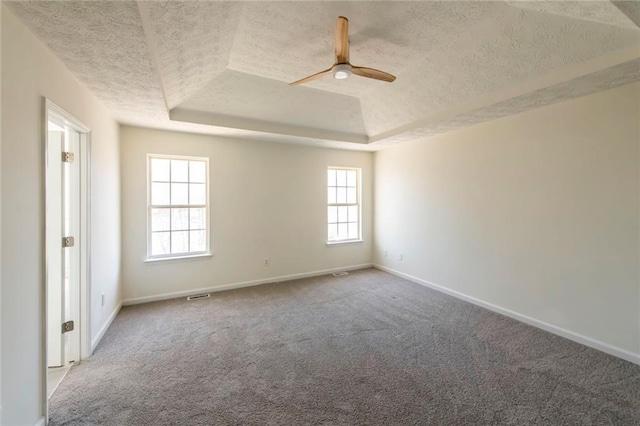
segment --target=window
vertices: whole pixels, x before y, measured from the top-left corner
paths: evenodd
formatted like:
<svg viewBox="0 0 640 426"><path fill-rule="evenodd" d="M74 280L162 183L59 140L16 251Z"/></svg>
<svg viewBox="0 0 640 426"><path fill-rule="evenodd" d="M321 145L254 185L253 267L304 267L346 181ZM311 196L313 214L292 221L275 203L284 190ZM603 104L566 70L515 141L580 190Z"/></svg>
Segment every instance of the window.
<svg viewBox="0 0 640 426"><path fill-rule="evenodd" d="M147 259L180 257L209 254L208 158L154 155L148 154L148 234Z"/></svg>
<svg viewBox="0 0 640 426"><path fill-rule="evenodd" d="M360 212L360 169L328 167L328 243L355 241L361 241Z"/></svg>

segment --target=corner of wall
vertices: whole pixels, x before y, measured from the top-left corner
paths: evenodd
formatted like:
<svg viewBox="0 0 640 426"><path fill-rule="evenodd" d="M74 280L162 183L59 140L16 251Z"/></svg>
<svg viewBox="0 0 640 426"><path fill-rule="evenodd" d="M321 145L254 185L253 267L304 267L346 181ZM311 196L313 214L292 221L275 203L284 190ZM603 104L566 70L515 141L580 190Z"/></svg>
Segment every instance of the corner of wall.
<svg viewBox="0 0 640 426"><path fill-rule="evenodd" d="M96 335L91 339L90 346L89 355L92 355L107 331L116 317L123 305L123 302L120 297L117 305Z"/></svg>
<svg viewBox="0 0 640 426"><path fill-rule="evenodd" d="M123 254L122 243L123 239L122 232L123 215L122 202L123 185L122 181L121 134L122 125L116 122L116 134L117 144L116 144L118 164L117 163L118 174L117 172L118 184L117 186L119 193L118 199L119 203L118 208L119 215L118 216L119 240L118 244L119 250L118 263L118 281L116 302L118 307L117 312L121 308L123 300L124 291L123 276L123 270L122 266L123 260L122 252Z"/></svg>

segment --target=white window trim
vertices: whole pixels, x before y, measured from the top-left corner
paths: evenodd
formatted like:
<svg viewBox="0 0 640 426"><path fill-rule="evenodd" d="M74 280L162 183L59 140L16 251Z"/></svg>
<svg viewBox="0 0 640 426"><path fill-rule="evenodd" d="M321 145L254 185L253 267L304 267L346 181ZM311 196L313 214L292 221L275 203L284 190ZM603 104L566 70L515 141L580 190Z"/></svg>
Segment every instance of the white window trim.
<svg viewBox="0 0 640 426"><path fill-rule="evenodd" d="M328 166L326 170L349 170L356 171L356 204L358 207L358 237L354 239L334 240L328 240L328 214L325 215L326 237L326 245L337 245L363 242L362 231L362 177L361 179L362 172L361 168L355 167ZM335 206L352 206L355 204L349 203L328 203L328 198L327 200L325 209L325 213L327 213L328 207ZM328 190L328 182L325 185L325 190Z"/></svg>
<svg viewBox="0 0 640 426"><path fill-rule="evenodd" d="M361 243L365 241L362 239L352 239L350 240L345 240L331 241L327 241L325 244L329 246L334 245L350 244L355 243Z"/></svg>
<svg viewBox="0 0 640 426"><path fill-rule="evenodd" d="M168 260L173 260L212 256L211 250L210 235L211 231L210 214L209 160L209 157L202 157L178 155L158 154L147 153L147 225L146 229L147 237L147 249L145 262L152 262ZM151 255L151 211L152 207L170 208L191 207L204 207L206 211L206 250L197 252L192 252L157 255ZM206 205L152 205L151 200L151 158L160 159L201 161L205 163Z"/></svg>
<svg viewBox="0 0 640 426"><path fill-rule="evenodd" d="M176 260L196 258L212 257L213 255L212 253L204 252L200 252L192 254L186 254L174 255L170 257L165 257L155 256L144 260L145 263Z"/></svg>

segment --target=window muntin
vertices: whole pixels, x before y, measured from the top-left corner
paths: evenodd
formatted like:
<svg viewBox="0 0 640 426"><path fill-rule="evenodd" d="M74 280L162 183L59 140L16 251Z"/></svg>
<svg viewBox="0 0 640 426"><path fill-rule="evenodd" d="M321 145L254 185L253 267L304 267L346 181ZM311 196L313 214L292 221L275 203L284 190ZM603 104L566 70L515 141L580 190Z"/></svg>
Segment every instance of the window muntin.
<svg viewBox="0 0 640 426"><path fill-rule="evenodd" d="M148 154L148 230L147 259L182 257L209 253L209 233L208 176L208 158L158 155Z"/></svg>
<svg viewBox="0 0 640 426"><path fill-rule="evenodd" d="M360 181L360 169L350 168L329 167L327 171L328 183L327 187L328 201L327 215L328 221L328 242L338 242L357 241L361 240Z"/></svg>

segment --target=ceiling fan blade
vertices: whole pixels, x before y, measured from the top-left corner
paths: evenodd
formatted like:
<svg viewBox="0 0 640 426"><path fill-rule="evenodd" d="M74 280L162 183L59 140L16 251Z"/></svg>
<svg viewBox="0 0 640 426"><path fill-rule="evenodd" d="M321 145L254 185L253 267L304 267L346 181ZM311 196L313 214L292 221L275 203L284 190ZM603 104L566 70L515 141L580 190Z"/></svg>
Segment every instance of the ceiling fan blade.
<svg viewBox="0 0 640 426"><path fill-rule="evenodd" d="M291 85L297 85L309 82L320 78L326 75L331 73L332 69L333 68L329 68L329 69L322 71L304 78L293 82L288 84Z"/></svg>
<svg viewBox="0 0 640 426"><path fill-rule="evenodd" d="M352 66L352 73L359 76L370 78L387 82L393 82L396 78L396 77L388 73L378 70L371 68L364 67Z"/></svg>
<svg viewBox="0 0 640 426"><path fill-rule="evenodd" d="M336 64L348 63L349 59L349 50L348 27L348 19L340 15L337 19L334 38L334 49L337 60Z"/></svg>

